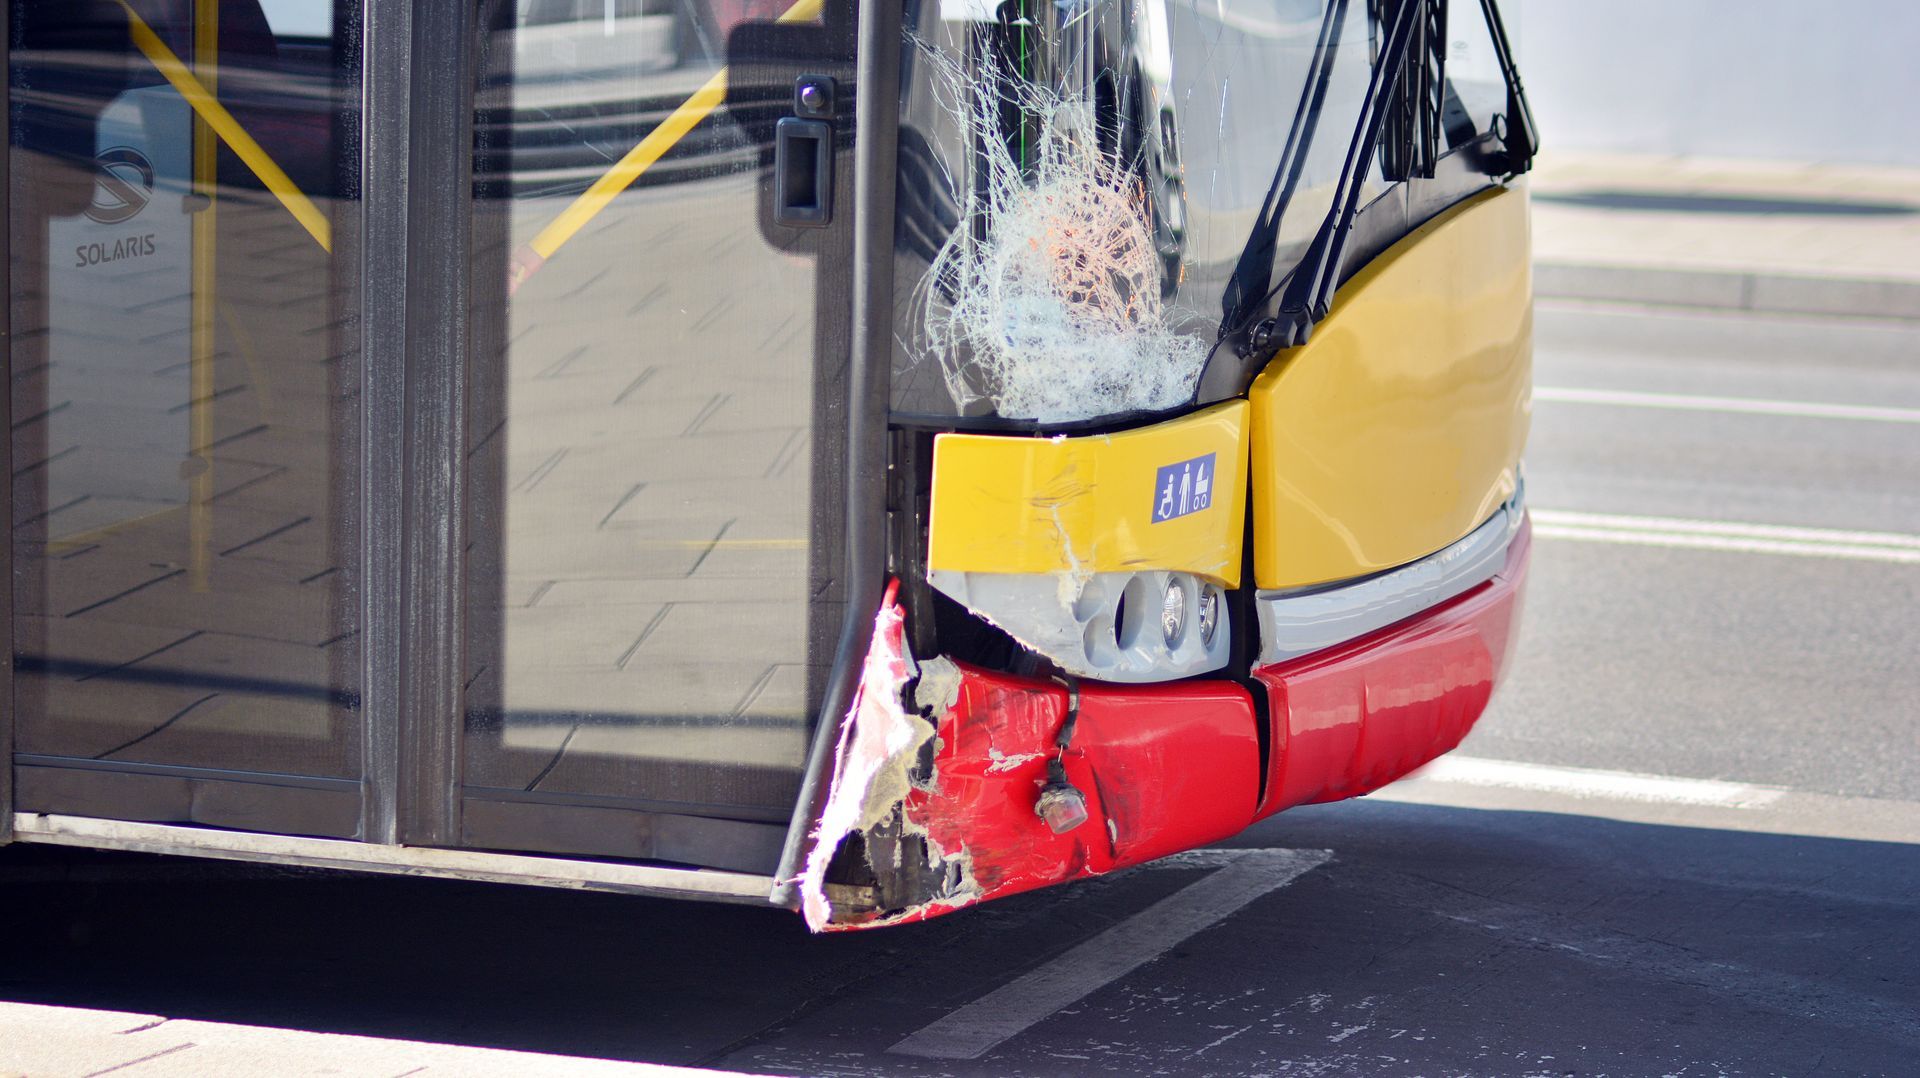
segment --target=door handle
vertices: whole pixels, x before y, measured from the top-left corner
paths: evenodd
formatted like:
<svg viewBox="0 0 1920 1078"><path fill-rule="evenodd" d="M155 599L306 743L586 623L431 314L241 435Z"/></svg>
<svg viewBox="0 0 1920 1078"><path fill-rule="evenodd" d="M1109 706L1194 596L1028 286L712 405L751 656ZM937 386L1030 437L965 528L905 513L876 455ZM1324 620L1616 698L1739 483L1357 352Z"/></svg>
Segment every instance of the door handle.
<svg viewBox="0 0 1920 1078"><path fill-rule="evenodd" d="M824 228L831 224L834 178L833 125L825 120L784 117L777 122L774 161L774 219L777 224L795 227Z"/></svg>

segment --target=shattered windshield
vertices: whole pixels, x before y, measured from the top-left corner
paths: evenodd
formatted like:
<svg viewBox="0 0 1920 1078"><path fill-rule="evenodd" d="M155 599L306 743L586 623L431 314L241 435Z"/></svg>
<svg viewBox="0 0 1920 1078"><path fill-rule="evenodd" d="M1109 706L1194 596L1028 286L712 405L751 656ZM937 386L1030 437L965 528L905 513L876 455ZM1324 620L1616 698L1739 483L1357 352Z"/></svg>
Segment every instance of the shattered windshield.
<svg viewBox="0 0 1920 1078"><path fill-rule="evenodd" d="M1222 328L1229 283L1271 197L1277 226L1275 281L1300 257L1329 208L1377 53L1376 5L1362 0L1118 0L1054 3L1033 0L926 0L909 8L903 65L896 254L896 331L892 404L897 415L1065 422L1177 407L1189 401ZM1295 141L1287 184L1275 183L1292 133ZM1326 47L1319 75L1313 60Z"/></svg>

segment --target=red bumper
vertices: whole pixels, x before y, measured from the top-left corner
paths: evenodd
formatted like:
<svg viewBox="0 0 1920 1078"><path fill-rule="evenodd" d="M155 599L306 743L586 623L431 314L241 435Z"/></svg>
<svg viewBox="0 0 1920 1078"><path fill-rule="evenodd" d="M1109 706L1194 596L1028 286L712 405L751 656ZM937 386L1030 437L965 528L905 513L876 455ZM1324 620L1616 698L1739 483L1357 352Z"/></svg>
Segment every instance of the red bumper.
<svg viewBox="0 0 1920 1078"><path fill-rule="evenodd" d="M964 886L926 901L840 920L839 927L918 920L972 903L1127 867L1229 837L1256 820L1293 805L1357 796L1383 786L1456 746L1481 714L1510 656L1530 551L1530 524L1523 523L1500 574L1477 589L1406 621L1319 654L1253 671L1268 694L1266 737L1248 691L1231 681L1193 681L1153 686L1082 685L1080 717L1065 761L1068 778L1088 801L1088 822L1061 836L1051 832L1033 811L1068 701L1060 685L960 666L958 691L936 717L932 777L912 785L900 807L906 830L926 836L929 852L964 880Z"/></svg>
<svg viewBox="0 0 1920 1078"><path fill-rule="evenodd" d="M1318 654L1252 672L1268 689L1272 757L1256 819L1302 803L1332 801L1361 795L1384 786L1457 746L1483 711L1510 658L1520 614L1530 553L1531 523L1526 520L1510 544L1505 568L1489 582L1421 615Z"/></svg>
<svg viewBox="0 0 1920 1078"><path fill-rule="evenodd" d="M1248 692L1230 681L1135 687L1083 686L1075 735L1065 757L1067 779L1086 796L1089 819L1074 830L1056 836L1034 813L1066 707L1067 695L1059 685L963 667L959 698L938 724L933 783L909 794L905 816L944 851L965 850L979 901L1136 865L1234 835L1250 824L1259 794L1259 746Z"/></svg>

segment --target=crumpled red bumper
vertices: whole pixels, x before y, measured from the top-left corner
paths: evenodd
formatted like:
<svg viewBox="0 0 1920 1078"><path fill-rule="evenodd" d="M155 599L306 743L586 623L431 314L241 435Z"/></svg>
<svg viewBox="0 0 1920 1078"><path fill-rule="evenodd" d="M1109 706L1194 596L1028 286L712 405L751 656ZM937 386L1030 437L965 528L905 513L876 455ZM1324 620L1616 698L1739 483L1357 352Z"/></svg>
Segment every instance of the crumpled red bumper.
<svg viewBox="0 0 1920 1078"><path fill-rule="evenodd" d="M1293 805L1358 796L1385 785L1456 746L1482 713L1509 658L1519 618L1530 551L1530 523L1522 523L1501 572L1486 584L1408 620L1316 655L1252 671L1267 692L1266 731L1247 689L1227 680L1198 680L1149 687L1082 683L1077 728L1064 758L1068 779L1086 796L1090 819L1068 833L1055 835L1033 811L1069 700L1061 684L952 664L958 683L935 709L932 775L910 783L899 808L906 831L921 834L960 885L901 907L835 918L829 929L916 921L985 900L1120 869L1230 837L1254 821Z"/></svg>

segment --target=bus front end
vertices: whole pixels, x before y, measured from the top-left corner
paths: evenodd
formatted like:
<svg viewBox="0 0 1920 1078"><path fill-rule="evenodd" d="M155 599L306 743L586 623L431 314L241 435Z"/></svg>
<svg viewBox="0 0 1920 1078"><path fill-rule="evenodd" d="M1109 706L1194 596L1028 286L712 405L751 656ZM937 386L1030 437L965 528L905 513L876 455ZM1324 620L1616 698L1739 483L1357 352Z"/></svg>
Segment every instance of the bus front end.
<svg viewBox="0 0 1920 1078"><path fill-rule="evenodd" d="M887 585L843 720L822 734L808 835L791 865L804 914L816 930L914 921L1005 895L1113 871L1228 838L1286 807L1366 795L1457 746L1485 708L1512 654L1531 546L1520 463L1529 423L1532 300L1526 171L1536 139L1492 4L1329 5L1301 24L1245 26L1151 1L1116 5L1018 5L909 14L900 117L886 496Z"/></svg>

